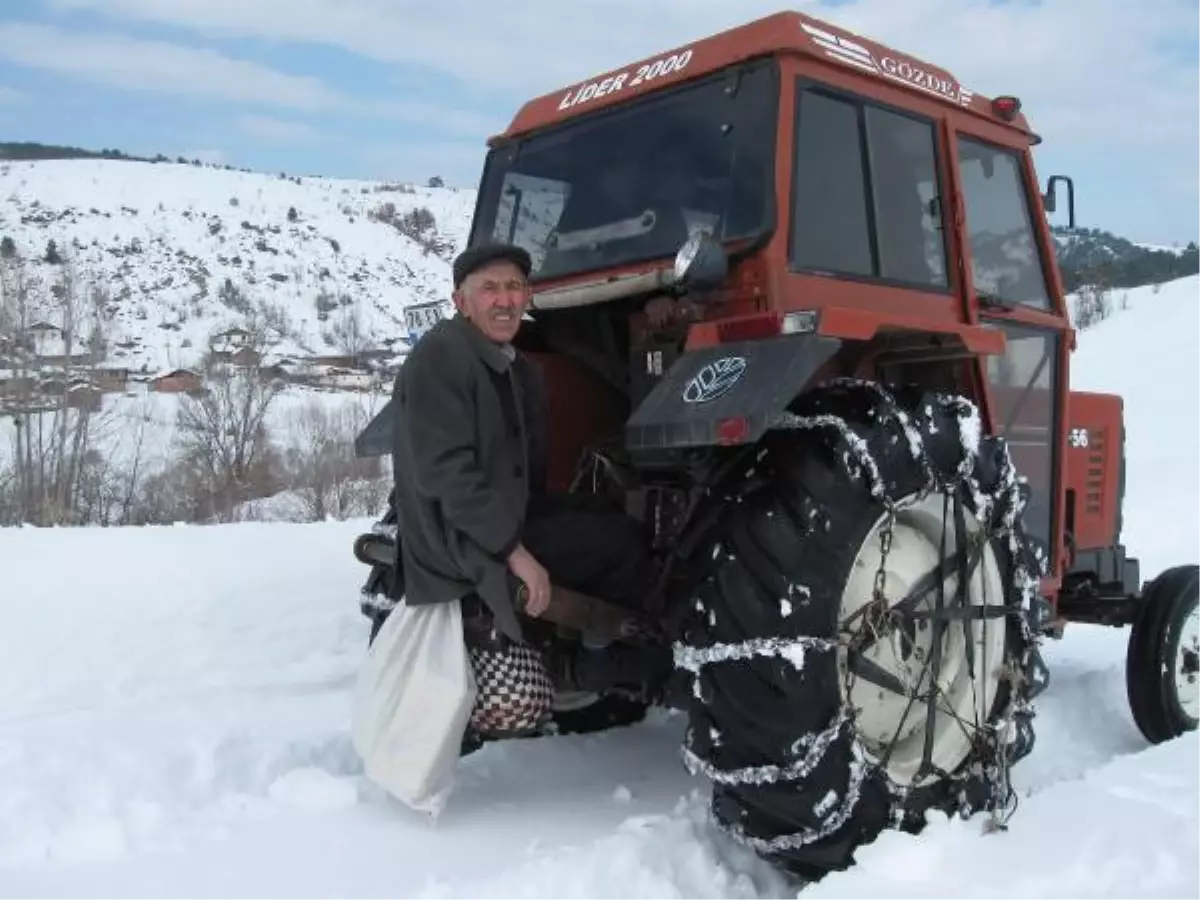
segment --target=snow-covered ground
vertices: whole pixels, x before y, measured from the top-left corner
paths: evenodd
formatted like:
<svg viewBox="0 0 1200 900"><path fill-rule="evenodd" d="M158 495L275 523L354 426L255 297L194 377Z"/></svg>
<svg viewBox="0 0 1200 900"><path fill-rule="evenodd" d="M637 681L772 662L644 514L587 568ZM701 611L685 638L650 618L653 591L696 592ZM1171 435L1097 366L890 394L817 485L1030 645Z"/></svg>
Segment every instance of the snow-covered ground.
<svg viewBox="0 0 1200 900"><path fill-rule="evenodd" d="M1079 333L1071 371L1072 389L1113 393L1123 396L1128 460L1124 522L1127 545L1141 559L1144 575L1181 562L1196 562L1200 540L1196 504L1200 494L1200 395L1197 374L1197 356L1200 345L1200 276L1190 276L1163 285L1157 294L1151 287L1127 291L1127 309L1115 308L1110 318Z"/></svg>
<svg viewBox="0 0 1200 900"><path fill-rule="evenodd" d="M457 789L443 817L429 824L365 783L348 735L353 684L368 630L356 607L364 569L350 554L351 540L368 522L65 530L12 529L0 533L0 894L7 896L797 896L797 887L726 839L706 819L704 785L686 773L679 758L682 719L662 714L641 725L608 733L490 747L463 760ZM857 867L801 891L803 897L861 896L1194 897L1200 892L1200 787L1197 734L1150 749L1132 723L1124 691L1125 631L1074 627L1046 650L1053 683L1039 702L1037 748L1014 772L1022 801L1007 831L985 835L982 821L934 821L920 838L889 833L861 851ZM1080 335L1074 386L1123 392L1130 431L1126 542L1149 575L1167 565L1197 561L1200 529L1197 519L1197 278L1166 285L1158 296L1132 291L1130 308Z"/></svg>

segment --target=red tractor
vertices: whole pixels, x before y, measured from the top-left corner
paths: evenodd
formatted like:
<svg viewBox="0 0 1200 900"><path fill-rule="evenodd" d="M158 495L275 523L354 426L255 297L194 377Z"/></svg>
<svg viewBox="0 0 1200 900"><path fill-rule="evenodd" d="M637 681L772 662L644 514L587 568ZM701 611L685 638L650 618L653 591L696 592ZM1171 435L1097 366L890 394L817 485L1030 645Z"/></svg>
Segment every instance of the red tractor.
<svg viewBox="0 0 1200 900"><path fill-rule="evenodd" d="M1034 699L1049 681L1038 645L1073 621L1132 627L1128 661L1129 700L1137 723L1151 742L1167 739L1197 726L1197 566L1174 567L1146 584L1120 542L1124 439L1121 398L1068 390L1073 334L1047 219L1062 184L1074 225L1073 183L1055 175L1042 194L1030 152L1037 143L1016 97L976 95L948 72L797 12L775 14L529 101L490 143L469 241L518 242L534 256L533 305L518 343L543 366L552 408L553 486L604 494L644 521L658 563L658 589L651 602L683 685L669 702L687 715L684 764L711 781L713 817L738 840L805 878L848 866L857 847L888 827L919 830L928 810L1006 815L1013 803L1012 768L1033 749ZM393 552L358 550L374 566L363 608L374 615ZM361 456L389 452L387 409L358 437Z"/></svg>

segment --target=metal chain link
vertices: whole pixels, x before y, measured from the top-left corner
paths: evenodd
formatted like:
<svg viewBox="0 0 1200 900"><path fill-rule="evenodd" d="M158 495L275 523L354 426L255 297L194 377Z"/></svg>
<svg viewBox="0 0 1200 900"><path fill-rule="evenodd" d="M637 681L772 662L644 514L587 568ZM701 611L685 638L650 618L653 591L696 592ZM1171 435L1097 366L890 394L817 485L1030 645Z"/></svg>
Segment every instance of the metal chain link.
<svg viewBox="0 0 1200 900"><path fill-rule="evenodd" d="M895 509L890 502L887 507L887 514L884 526L880 534L880 541L881 557L879 566L875 574L873 600L886 610L886 562L892 546L895 517Z"/></svg>
<svg viewBox="0 0 1200 900"><path fill-rule="evenodd" d="M877 641L883 637L889 623L889 606L887 598L887 562L892 547L896 514L894 506L888 500L886 510L886 517L879 536L881 556L874 580L872 604L873 608L864 618L863 628L870 630L872 639Z"/></svg>
<svg viewBox="0 0 1200 900"><path fill-rule="evenodd" d="M879 536L881 557L874 579L872 599L861 612L862 622L859 635L866 634L871 640L876 642L882 637L881 633L887 623L888 606L886 594L887 584L887 561L892 547L895 518L895 510L890 500L886 500L886 517ZM844 682L845 695L850 698L856 677L847 664ZM856 652L857 636L849 635L845 646L849 653Z"/></svg>

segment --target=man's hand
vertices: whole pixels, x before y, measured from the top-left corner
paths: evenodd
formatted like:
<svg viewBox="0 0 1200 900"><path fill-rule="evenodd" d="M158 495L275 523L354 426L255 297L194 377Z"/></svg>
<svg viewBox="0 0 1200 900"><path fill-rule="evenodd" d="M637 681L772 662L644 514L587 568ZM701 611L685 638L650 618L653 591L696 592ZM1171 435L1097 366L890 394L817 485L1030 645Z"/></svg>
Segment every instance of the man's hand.
<svg viewBox="0 0 1200 900"><path fill-rule="evenodd" d="M548 608L551 588L548 572L529 552L523 545L519 544L508 557L508 567L527 587L529 595L523 612L533 617L538 617Z"/></svg>

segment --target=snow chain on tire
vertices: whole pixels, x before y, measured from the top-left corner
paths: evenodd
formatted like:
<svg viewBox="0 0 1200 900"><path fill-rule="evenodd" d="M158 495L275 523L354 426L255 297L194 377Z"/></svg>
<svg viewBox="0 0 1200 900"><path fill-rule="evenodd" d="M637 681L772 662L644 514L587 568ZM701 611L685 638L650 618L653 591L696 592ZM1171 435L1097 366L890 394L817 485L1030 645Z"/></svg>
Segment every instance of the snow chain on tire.
<svg viewBox="0 0 1200 900"><path fill-rule="evenodd" d="M987 810L1001 827L1015 805L1009 767L1033 748L1033 700L1049 680L1038 649L1049 608L1038 592L1038 577L1045 573L1044 554L1029 543L1020 520L1027 495L1002 439L983 436L976 408L965 398L926 394L907 411L875 383L840 378L805 396L777 421L748 462L711 492L723 514L706 517L710 530L698 538L692 559L691 609L675 651L675 664L692 678L683 760L691 772L711 780L713 817L735 839L805 879L851 866L855 849L889 827L918 832L932 809L964 816ZM928 723L915 776L900 784L888 772L893 745L872 755L863 737L864 707L847 702L858 678L878 689L881 710L891 696L906 704L897 734L915 705L925 709ZM936 587L905 608L886 606L915 585L889 585L887 567L898 517L927 508L941 508L942 545L927 576ZM965 748L950 772L932 766L930 756L936 704L949 704L941 680L944 669L975 687L977 673L998 672L993 699L989 713L970 722L949 712L951 738ZM848 638L838 614L860 553L879 521L879 565L861 593L875 595L854 614L858 631ZM926 659L904 656L915 682L867 668L864 646L887 640L897 661L927 629L932 643ZM977 601L948 587L989 583L979 561L987 551L1001 595ZM968 516L981 525L984 539L958 547ZM961 629L961 659L941 659L943 646L952 646ZM1001 647L1000 660L974 659L987 646ZM938 606L921 612L918 601L935 594ZM939 689L920 691L928 674Z"/></svg>

